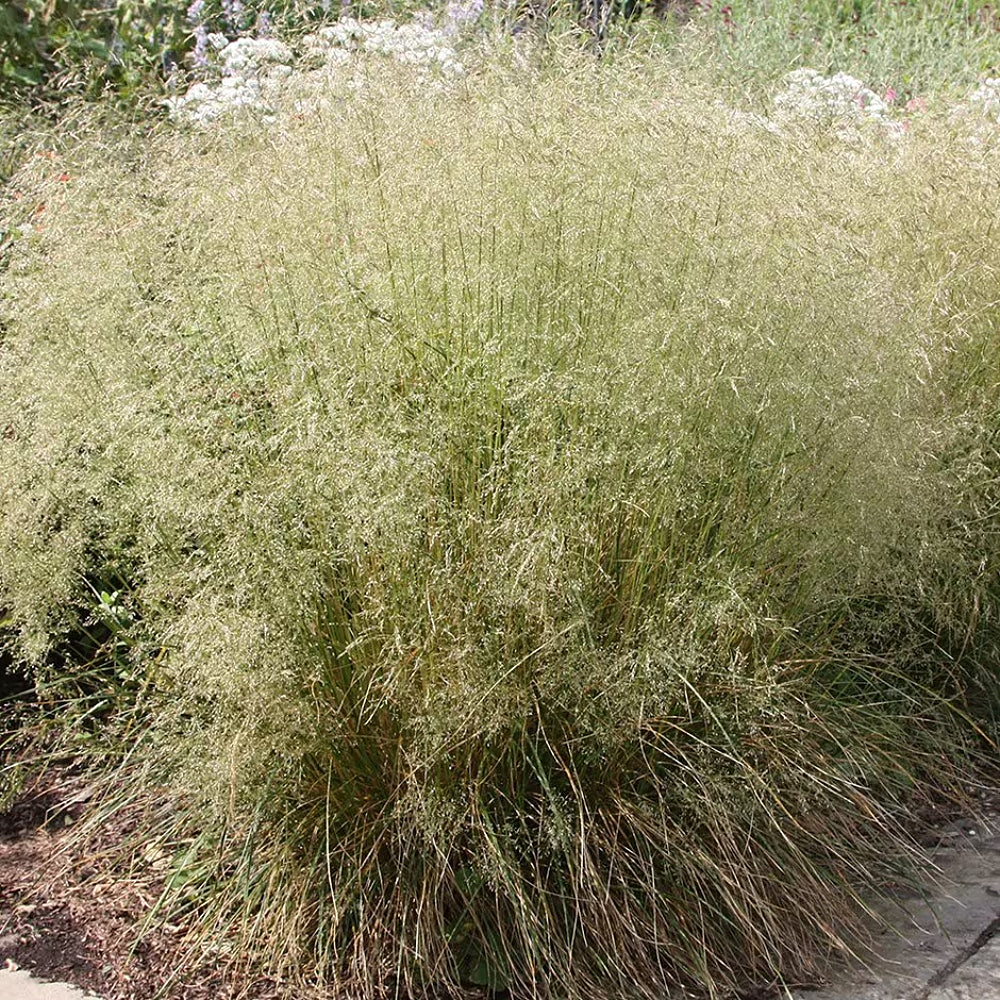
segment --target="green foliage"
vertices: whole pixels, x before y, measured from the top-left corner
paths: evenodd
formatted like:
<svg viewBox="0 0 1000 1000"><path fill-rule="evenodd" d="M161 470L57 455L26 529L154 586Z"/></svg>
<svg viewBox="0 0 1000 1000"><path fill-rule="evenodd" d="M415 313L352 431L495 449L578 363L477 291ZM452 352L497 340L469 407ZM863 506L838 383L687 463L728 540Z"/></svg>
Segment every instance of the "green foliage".
<svg viewBox="0 0 1000 1000"><path fill-rule="evenodd" d="M109 3L104 0L13 0L0 14L0 83L9 98L20 94L29 97L49 96L68 89L76 93L99 95L108 85L127 90L141 86L184 52L189 32L183 21L183 5L169 0L133 0Z"/></svg>
<svg viewBox="0 0 1000 1000"><path fill-rule="evenodd" d="M416 8L412 2L360 3L324 5L320 0L241 0L235 12L220 0L206 0L196 18L188 17L190 0L15 0L0 7L0 100L34 100L68 94L97 97L114 92L134 100L146 93L160 91L170 75L191 69L190 60L198 25L232 39L258 30L264 13L282 34L292 38L318 21L348 10L356 16L405 16Z"/></svg>
<svg viewBox="0 0 1000 1000"><path fill-rule="evenodd" d="M30 7L20 1L8 4L0 12L0 72L7 78L26 86L37 86L41 81L41 75L38 70L40 56L35 45L36 33L33 29L41 12L41 4Z"/></svg>
<svg viewBox="0 0 1000 1000"><path fill-rule="evenodd" d="M67 91L96 97L111 89L129 96L160 87L170 74L185 67L185 61L194 44L193 31L196 25L187 16L189 4L181 0L14 0L0 9L0 96L37 98ZM290 0L245 0L241 14L227 20L220 0L207 0L198 22L234 38L255 28L259 13L267 10L279 26L294 31L322 13L322 4Z"/></svg>
<svg viewBox="0 0 1000 1000"><path fill-rule="evenodd" d="M745 93L767 89L780 75L799 65L850 72L877 86L892 86L899 92L925 94L956 83L967 84L969 75L997 73L998 18L987 0L922 0L910 3L886 0L739 0L732 4L651 4L642 20L620 16L630 5L607 6L609 44L626 41L636 33L664 35L683 58L703 61L706 46L717 55L725 82ZM254 32L265 12L284 37L293 38L316 23L348 11L355 16L405 18L418 9L441 7L412 0L358 0L347 5L309 0L244 0L241 13L234 17L221 0L206 0L195 21L190 20L186 0L12 0L0 7L0 99L35 100L71 93L98 96L112 91L131 99L161 88L173 73L190 71L196 26L232 37ZM536 22L565 27L586 23L589 7L573 2L530 5ZM497 19L506 24L529 9L496 8ZM689 29L682 40L672 28L682 21ZM657 24L666 14L667 31Z"/></svg>

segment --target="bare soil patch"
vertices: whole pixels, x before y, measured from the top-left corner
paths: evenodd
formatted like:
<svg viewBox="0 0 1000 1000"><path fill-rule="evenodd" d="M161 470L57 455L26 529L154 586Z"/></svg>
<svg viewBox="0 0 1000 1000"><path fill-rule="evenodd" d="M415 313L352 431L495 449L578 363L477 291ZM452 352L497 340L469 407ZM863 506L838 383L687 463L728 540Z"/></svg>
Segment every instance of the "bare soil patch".
<svg viewBox="0 0 1000 1000"><path fill-rule="evenodd" d="M264 981L250 982L237 978L220 963L184 963L183 928L156 925L140 936L136 934L160 887L152 870L125 874L112 868L102 847L108 848L130 836L129 817L123 814L102 830L98 844L89 837L85 850L69 833L80 820L89 796L84 782L69 774L49 771L23 792L7 813L0 813L0 967L7 962L29 970L40 979L68 982L94 992L106 1000L144 1000L178 998L189 1000L265 1000L282 995L278 984Z"/></svg>

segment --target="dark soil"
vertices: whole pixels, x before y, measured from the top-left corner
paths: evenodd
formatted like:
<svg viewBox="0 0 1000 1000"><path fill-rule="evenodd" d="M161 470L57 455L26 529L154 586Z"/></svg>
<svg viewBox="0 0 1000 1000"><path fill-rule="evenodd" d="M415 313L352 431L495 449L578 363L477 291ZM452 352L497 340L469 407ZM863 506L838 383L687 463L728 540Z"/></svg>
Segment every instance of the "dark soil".
<svg viewBox="0 0 1000 1000"><path fill-rule="evenodd" d="M154 927L137 941L140 922L148 914L160 888L155 871L138 869L127 874L111 870L99 843L87 837L85 855L79 839L67 836L81 819L90 795L81 779L52 770L24 791L7 813L0 813L0 965L23 967L42 980L69 982L98 994L105 1000L151 1000L155 997L191 1000L267 1000L284 994L276 983L242 981L219 966L206 962L192 969L190 961L184 962L183 928L172 926ZM106 848L129 837L129 817L121 816L102 829L100 836Z"/></svg>

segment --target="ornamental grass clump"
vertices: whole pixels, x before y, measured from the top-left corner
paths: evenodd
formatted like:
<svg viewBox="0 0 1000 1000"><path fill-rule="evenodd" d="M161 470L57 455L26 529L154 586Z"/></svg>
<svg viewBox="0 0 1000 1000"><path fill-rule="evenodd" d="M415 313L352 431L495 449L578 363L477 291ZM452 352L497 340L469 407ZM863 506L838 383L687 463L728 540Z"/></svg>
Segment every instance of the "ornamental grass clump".
<svg viewBox="0 0 1000 1000"><path fill-rule="evenodd" d="M990 223L998 167L995 150L916 130L906 145L866 133L852 146L736 128L700 87L652 62L598 66L568 58L558 72L485 70L456 92L426 92L401 71L383 71L353 97L283 119L281 128L160 135L143 150L83 152L38 241L14 249L4 280L6 325L0 349L0 591L13 651L32 671L58 748L103 774L104 806L147 804L141 836L123 847L166 879L160 907L197 947L351 996L455 994L478 985L533 997L659 997L670 985L723 990L813 974L817 955L846 944L860 893L902 873L916 855L907 834L915 807L932 794L958 794L990 736L996 701L998 442L995 288L1000 234Z"/></svg>

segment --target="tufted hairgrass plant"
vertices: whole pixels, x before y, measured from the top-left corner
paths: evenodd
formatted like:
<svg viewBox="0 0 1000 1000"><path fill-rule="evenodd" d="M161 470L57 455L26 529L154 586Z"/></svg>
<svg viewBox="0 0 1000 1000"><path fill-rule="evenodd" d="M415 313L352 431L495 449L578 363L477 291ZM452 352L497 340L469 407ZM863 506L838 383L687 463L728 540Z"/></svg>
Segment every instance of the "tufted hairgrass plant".
<svg viewBox="0 0 1000 1000"><path fill-rule="evenodd" d="M147 822L122 861L158 857L167 888L157 911L186 928L190 946L356 998L505 988L520 997L659 997L670 985L724 991L811 976L827 949L857 946L850 929L863 893L905 873L918 856L908 834L916 808L934 794L959 796L996 731L998 459L996 153L927 120L903 144L864 134L851 146L821 135L779 138L731 117L701 84L652 61L604 65L568 54L556 72L495 67L450 92L427 89L398 67L270 127L162 134L119 158L108 145L81 152L75 180L53 192L44 231L15 250L4 277L5 330L0 346L0 607L8 608L9 646L46 693L60 748L103 775L105 809L146 803ZM86 666L71 672L81 636L92 636Z"/></svg>

